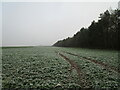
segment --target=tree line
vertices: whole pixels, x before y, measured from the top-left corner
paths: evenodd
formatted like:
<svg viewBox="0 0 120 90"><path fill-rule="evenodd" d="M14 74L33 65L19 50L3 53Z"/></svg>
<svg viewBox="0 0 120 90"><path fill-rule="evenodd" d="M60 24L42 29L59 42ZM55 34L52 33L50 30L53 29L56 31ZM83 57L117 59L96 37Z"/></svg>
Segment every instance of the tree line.
<svg viewBox="0 0 120 90"><path fill-rule="evenodd" d="M99 19L96 23L94 20L88 28L84 28L84 27L80 29L80 32L79 30L76 34L75 33L73 37L69 37L63 40L58 41L52 46L67 47L76 47L87 48L91 48L108 49L119 49L120 37L120 10L117 9L115 10L108 11L107 9L104 13L100 14Z"/></svg>

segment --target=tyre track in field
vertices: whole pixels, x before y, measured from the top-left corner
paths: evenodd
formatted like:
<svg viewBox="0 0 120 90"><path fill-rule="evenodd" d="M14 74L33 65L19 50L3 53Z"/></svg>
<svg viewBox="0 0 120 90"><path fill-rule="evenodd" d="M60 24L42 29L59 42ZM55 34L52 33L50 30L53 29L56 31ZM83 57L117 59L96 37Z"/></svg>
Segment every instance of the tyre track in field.
<svg viewBox="0 0 120 90"><path fill-rule="evenodd" d="M77 56L78 58L82 58L86 60L94 63L104 67L105 68L112 70L118 73L120 73L120 70L119 70L116 68L104 63L100 62L96 60L94 60L90 58L83 56L82 56L69 52L62 51L65 53L69 54L70 55Z"/></svg>
<svg viewBox="0 0 120 90"><path fill-rule="evenodd" d="M90 85L90 84L86 78L85 75L86 74L82 72L77 64L72 60L71 60L67 57L61 53L57 52L56 51L57 54L63 58L65 59L63 60L67 60L66 61L70 63L68 64L70 64L72 68L70 69L75 69L78 75L79 80L79 84L80 86L88 88Z"/></svg>

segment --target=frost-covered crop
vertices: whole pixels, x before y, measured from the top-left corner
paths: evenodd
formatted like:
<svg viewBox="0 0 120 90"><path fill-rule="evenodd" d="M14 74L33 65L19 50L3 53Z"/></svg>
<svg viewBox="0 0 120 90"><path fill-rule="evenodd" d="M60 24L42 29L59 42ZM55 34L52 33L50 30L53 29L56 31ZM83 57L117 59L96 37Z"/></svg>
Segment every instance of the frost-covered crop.
<svg viewBox="0 0 120 90"><path fill-rule="evenodd" d="M120 82L118 77L119 73L111 69L109 69L96 63L90 61L83 58L81 57L84 57L96 60L109 65L112 67L117 68L119 64L118 61L118 55L117 51L106 51L98 50L82 49L70 48L50 47L34 47L24 48L20 47L22 48L8 48L2 49L2 87L5 88L30 88L51 89L63 89L72 88L75 90L81 88L117 88ZM65 60L65 58L61 57L60 54L64 55L64 56L70 60L71 61ZM67 52L72 53L78 55L78 56L68 54Z"/></svg>

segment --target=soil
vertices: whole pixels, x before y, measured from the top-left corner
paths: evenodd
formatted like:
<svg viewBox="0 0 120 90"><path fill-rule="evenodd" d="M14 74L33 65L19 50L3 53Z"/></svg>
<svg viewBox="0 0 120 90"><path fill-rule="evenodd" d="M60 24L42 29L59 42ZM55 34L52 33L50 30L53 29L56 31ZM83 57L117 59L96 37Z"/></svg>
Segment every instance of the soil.
<svg viewBox="0 0 120 90"><path fill-rule="evenodd" d="M84 56L79 56L81 55L74 54L70 52L67 52L63 51L66 53L71 55L76 56L80 58L84 58L82 59L87 60L96 64L103 66L104 68L112 70L118 73L120 73L120 70L119 70L116 68L102 62L95 60L92 59Z"/></svg>
<svg viewBox="0 0 120 90"><path fill-rule="evenodd" d="M82 72L77 64L72 60L71 60L67 57L61 53L55 52L59 54L57 55L59 55L63 58L64 58L65 61L66 59L67 63L68 61L71 66L70 71L72 69L73 71L73 67L75 69L78 75L79 80L79 84L81 87L88 88L90 87L90 84L88 80L86 80L85 73Z"/></svg>

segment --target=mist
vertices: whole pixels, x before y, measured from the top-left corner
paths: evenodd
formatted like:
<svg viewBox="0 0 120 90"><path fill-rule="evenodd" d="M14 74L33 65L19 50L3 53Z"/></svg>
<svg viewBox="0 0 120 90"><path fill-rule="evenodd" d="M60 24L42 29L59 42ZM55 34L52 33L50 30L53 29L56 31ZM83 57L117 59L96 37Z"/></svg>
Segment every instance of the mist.
<svg viewBox="0 0 120 90"><path fill-rule="evenodd" d="M98 20L99 15L108 9L109 10L110 8L115 9L117 8L117 2L72 2L5 2L3 3L2 4L2 46L20 46L24 45L31 46L41 45L48 46L52 45L59 40L69 37L71 37L83 27L87 28L91 23L94 20Z"/></svg>

